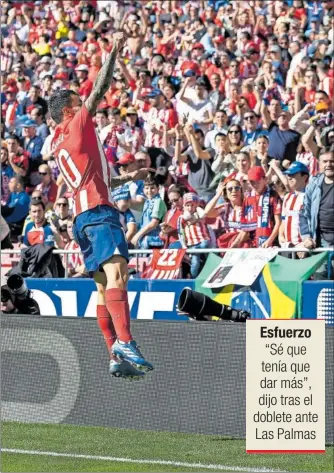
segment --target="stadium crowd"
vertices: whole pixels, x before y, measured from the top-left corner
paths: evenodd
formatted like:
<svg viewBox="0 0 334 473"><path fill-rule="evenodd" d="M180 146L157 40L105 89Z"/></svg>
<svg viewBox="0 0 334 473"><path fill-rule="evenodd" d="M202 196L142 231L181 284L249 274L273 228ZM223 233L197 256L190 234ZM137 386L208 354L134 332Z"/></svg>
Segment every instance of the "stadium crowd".
<svg viewBox="0 0 334 473"><path fill-rule="evenodd" d="M137 2L122 0L57 0L26 2L3 0L1 11L1 141L1 248L10 248L15 244L28 246L43 243L70 250L78 248L73 238L71 213L72 197L54 160L52 142L56 126L48 112L48 101L54 90L68 87L85 100L91 92L98 73L113 45L113 33L123 30L128 39L114 70L114 80L95 116L96 130L113 173L123 174L145 166L156 170L143 182L127 184L111 192L119 209L130 248L267 248L275 246L301 248L298 258L307 256L301 249L334 246L334 126L333 122L334 44L334 2L306 0L166 0ZM81 276L85 270L79 254L70 257L69 271L72 276ZM195 255L191 257L190 276L197 277L201 259ZM61 171L71 179L71 169Z"/></svg>

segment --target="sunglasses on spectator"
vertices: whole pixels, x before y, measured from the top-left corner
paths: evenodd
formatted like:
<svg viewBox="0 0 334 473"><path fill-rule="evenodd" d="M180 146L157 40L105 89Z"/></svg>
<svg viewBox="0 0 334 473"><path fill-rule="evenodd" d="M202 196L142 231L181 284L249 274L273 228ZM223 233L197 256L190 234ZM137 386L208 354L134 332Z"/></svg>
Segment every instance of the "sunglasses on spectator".
<svg viewBox="0 0 334 473"><path fill-rule="evenodd" d="M66 206L64 207L68 206L68 203L60 202L56 204L59 206Z"/></svg>
<svg viewBox="0 0 334 473"><path fill-rule="evenodd" d="M255 116L251 115L247 115L249 116L245 116L244 119L246 120L250 119L251 120L255 118Z"/></svg>
<svg viewBox="0 0 334 473"><path fill-rule="evenodd" d="M241 190L241 186L230 186L232 187L228 187L225 189L229 192L232 192L233 190L235 191L239 191Z"/></svg>
<svg viewBox="0 0 334 473"><path fill-rule="evenodd" d="M39 172L40 177L41 176L45 176L49 174L46 172Z"/></svg>
<svg viewBox="0 0 334 473"><path fill-rule="evenodd" d="M231 130L227 133L232 134L240 134L240 131L238 130Z"/></svg>

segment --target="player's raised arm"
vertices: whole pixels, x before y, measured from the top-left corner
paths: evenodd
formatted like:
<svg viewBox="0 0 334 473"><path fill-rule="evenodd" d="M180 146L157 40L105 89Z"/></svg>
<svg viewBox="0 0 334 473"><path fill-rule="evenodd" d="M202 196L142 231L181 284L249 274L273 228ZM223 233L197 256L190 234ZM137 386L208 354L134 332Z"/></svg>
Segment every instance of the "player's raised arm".
<svg viewBox="0 0 334 473"><path fill-rule="evenodd" d="M93 89L85 104L90 114L94 115L99 105L110 86L112 81L114 68L117 57L118 52L122 49L125 43L125 35L121 32L117 32L113 37L113 48L111 52L108 56L103 66L99 72L96 79L94 83Z"/></svg>

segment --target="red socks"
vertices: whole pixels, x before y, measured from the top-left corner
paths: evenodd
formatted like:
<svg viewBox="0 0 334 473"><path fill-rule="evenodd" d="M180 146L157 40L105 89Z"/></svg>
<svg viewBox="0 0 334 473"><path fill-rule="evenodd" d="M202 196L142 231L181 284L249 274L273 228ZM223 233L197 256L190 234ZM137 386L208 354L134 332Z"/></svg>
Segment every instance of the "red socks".
<svg viewBox="0 0 334 473"><path fill-rule="evenodd" d="M107 307L104 305L97 305L97 322L100 329L104 337L109 353L113 344L116 340L116 333L113 324L111 316L109 314Z"/></svg>
<svg viewBox="0 0 334 473"><path fill-rule="evenodd" d="M105 293L106 306L108 311L111 316L118 340L120 340L127 343L132 340L132 336L130 330L130 311L128 301L127 291L118 289L107 289Z"/></svg>

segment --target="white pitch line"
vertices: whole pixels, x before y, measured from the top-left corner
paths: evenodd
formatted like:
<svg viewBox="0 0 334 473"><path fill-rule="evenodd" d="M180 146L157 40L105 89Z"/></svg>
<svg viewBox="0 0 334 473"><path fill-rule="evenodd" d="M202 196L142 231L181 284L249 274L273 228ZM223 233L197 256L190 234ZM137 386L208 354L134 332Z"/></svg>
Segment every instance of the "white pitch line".
<svg viewBox="0 0 334 473"><path fill-rule="evenodd" d="M151 464L160 465L166 465L179 467L196 468L200 468L212 470L221 470L237 472L258 473L276 472L281 473L280 471L267 468L252 468L231 466L216 464L190 463L186 462L170 461L165 460L133 459L129 458L105 456L64 453L31 450L14 449L2 448L1 451L8 453L32 455L37 455L57 457L64 457L91 460L110 461L114 462L129 463Z"/></svg>

